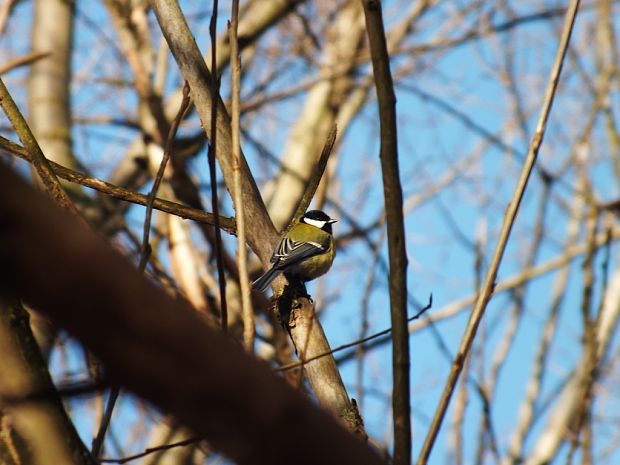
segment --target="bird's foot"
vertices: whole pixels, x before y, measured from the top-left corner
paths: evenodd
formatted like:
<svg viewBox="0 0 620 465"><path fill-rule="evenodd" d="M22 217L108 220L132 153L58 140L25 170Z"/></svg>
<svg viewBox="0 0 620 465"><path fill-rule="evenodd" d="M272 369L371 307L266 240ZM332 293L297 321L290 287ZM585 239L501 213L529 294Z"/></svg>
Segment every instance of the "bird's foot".
<svg viewBox="0 0 620 465"><path fill-rule="evenodd" d="M289 282L289 286L287 286L289 292L292 298L292 299L296 300L300 298L304 298L308 300L313 304L313 299L308 293L304 282L294 276L286 275L287 279Z"/></svg>

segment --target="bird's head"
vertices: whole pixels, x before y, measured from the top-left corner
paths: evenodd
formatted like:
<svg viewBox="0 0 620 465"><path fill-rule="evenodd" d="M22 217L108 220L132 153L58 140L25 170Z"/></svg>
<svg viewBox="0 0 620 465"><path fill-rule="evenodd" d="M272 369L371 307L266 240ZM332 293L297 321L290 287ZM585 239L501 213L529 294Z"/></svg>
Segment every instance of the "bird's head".
<svg viewBox="0 0 620 465"><path fill-rule="evenodd" d="M301 217L300 222L308 224L314 226L327 232L332 235L332 224L338 220L330 218L327 214L320 210L309 210Z"/></svg>

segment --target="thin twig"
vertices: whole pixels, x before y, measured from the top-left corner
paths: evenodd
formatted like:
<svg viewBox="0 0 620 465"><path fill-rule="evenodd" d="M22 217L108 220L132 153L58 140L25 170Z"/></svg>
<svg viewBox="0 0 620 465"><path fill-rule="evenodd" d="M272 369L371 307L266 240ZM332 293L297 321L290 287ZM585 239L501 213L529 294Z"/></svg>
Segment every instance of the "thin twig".
<svg viewBox="0 0 620 465"><path fill-rule="evenodd" d="M54 174L62 179L91 188L117 199L140 205L146 206L148 202L147 196L78 172L65 167L51 160L48 160ZM215 225L215 219L213 214L165 199L155 198L153 204L153 208L185 219L191 219L200 223ZM5 151L32 164L32 159L25 148L5 138L0 135L0 151ZM234 219L224 217L219 217L220 228L232 235L236 235L236 228Z"/></svg>
<svg viewBox="0 0 620 465"><path fill-rule="evenodd" d="M600 211L592 207L587 211L586 228L586 236L588 244L588 251L582 265L583 293L581 310L584 332L582 337L583 357L585 362L586 374L583 381L584 387L583 399L575 416L570 449L568 454L571 458L577 447L581 447L582 465L592 465L592 391L598 372L598 344L597 339L599 315L593 315L593 297L595 277L594 270L594 261L598 250L595 243L597 233ZM601 303L605 301L606 289L603 289ZM602 310L602 305L598 308Z"/></svg>
<svg viewBox="0 0 620 465"><path fill-rule="evenodd" d="M189 107L190 103L189 92L189 86L186 81L183 90L183 97L177 114L170 128L164 151L160 165L152 186L151 190L148 195L148 200L146 208L140 262L138 267L141 272L145 271L146 264L151 253L149 241L150 230L153 207L153 204L162 181L167 164L169 160L176 133L185 113Z"/></svg>
<svg viewBox="0 0 620 465"><path fill-rule="evenodd" d="M390 312L392 327L392 354L393 376L392 407L394 438L394 465L409 465L411 461L411 428L409 335L407 324L407 256L405 244L405 231L403 213L403 199L398 160L396 101L384 28L381 3L379 0L364 0L363 4L379 108L380 126L380 155L382 172L390 270L389 288L390 300Z"/></svg>
<svg viewBox="0 0 620 465"><path fill-rule="evenodd" d="M217 190L216 165L215 166L217 131L217 103L219 96L219 81L216 74L217 66L217 61L216 53L217 49L216 36L216 27L218 11L218 0L213 0L213 7L209 27L211 42L211 69L214 74L210 84L211 101L210 134L210 138L208 152L208 160L210 177L212 208L216 216L215 235L215 247L220 297L221 325L223 332L227 334L228 326L228 315L226 297L226 285L222 249L222 242L221 233L218 222L219 212L219 206Z"/></svg>
<svg viewBox="0 0 620 465"><path fill-rule="evenodd" d="M377 265L385 239L385 229L382 228L374 249L372 252L372 258L369 264L368 273L360 306L360 318L361 322L360 327L359 339L363 339L367 336L369 325L368 317L369 315L369 300L374 287L378 267ZM364 344L360 344L356 350L357 366L356 379L357 401L360 411L363 411L364 391L363 387L365 362L364 358L366 354Z"/></svg>
<svg viewBox="0 0 620 465"><path fill-rule="evenodd" d="M0 67L0 75L7 73L12 70L24 66L29 65L43 58L45 58L51 55L51 52L47 51L41 51L37 52L32 52L22 56L16 58L6 63Z"/></svg>
<svg viewBox="0 0 620 465"><path fill-rule="evenodd" d="M237 256L242 307L243 335L244 344L248 352L252 352L254 347L255 327L250 285L247 267L247 259L244 208L241 186L241 178L240 167L241 163L240 144L240 83L241 67L238 43L239 1L233 0L232 5L231 20L228 26L229 30L231 78L231 128L232 142L234 198L235 214L238 236L238 245Z"/></svg>
<svg viewBox="0 0 620 465"><path fill-rule="evenodd" d="M288 229L305 213L319 185L331 154L337 135L337 126L334 124L328 135L316 165L309 179L299 204L287 228Z"/></svg>
<svg viewBox="0 0 620 465"><path fill-rule="evenodd" d="M161 445L156 447L146 448L143 452L133 455L125 457L118 459L101 459L100 462L103 463L110 463L123 464L149 455L155 453L168 450L179 447L182 447L194 444L202 440L204 438L196 437L190 438L173 443Z"/></svg>
<svg viewBox="0 0 620 465"><path fill-rule="evenodd" d="M54 174L60 178L93 189L116 199L141 205L146 206L148 202L148 196L124 188L65 167L51 160L48 160ZM207 224L215 225L215 219L213 214L175 202L163 199L155 198L153 202L153 208L160 211L183 218ZM0 136L0 151L5 151L32 164L32 159L25 148ZM220 216L220 228L230 234L238 234L234 219Z"/></svg>
<svg viewBox="0 0 620 465"><path fill-rule="evenodd" d="M489 443L486 444L493 456L495 464L500 462L499 454L497 446L497 436L492 422L491 407L492 403L489 394L484 386L476 382L475 385L476 391L482 403L482 414L483 418L482 422L481 435ZM477 456L476 463L480 464L484 462L482 458L483 454L483 449L481 446L476 454Z"/></svg>
<svg viewBox="0 0 620 465"><path fill-rule="evenodd" d="M327 356L345 349L362 345L370 341L389 334L393 331L391 327L368 336L349 343L347 343L325 352L303 360L303 361L293 363L282 366L274 370L274 372L282 372L301 367L314 360ZM413 316L407 319L407 323L418 319L428 311L432 306L432 294L431 294L427 305L425 306Z"/></svg>
<svg viewBox="0 0 620 465"><path fill-rule="evenodd" d="M53 171L48 160L43 153L33 134L1 78L0 79L0 104L14 128L23 145L27 151L38 175L50 196L60 205L65 209L74 215L79 216L75 206L61 185Z"/></svg>
<svg viewBox="0 0 620 465"><path fill-rule="evenodd" d="M91 455L98 461L103 451L103 446L105 438L112 416L116 403L120 394L120 388L117 386L113 386L110 391L106 404L105 410L98 428L97 434L93 440L91 448Z"/></svg>
<svg viewBox="0 0 620 465"><path fill-rule="evenodd" d="M178 128L190 104L189 91L189 86L186 81L183 90L183 98L177 114L169 130L168 137L166 142L163 156L151 189L148 195L144 222L140 261L138 266L139 272L144 272L151 253L151 247L149 241L153 204L162 181L168 160L170 159L170 155ZM114 385L111 389L106 406L105 412L100 423L97 434L92 445L92 453L95 458L99 458L103 450L103 446L105 438L114 409L120 393L120 388Z"/></svg>
<svg viewBox="0 0 620 465"><path fill-rule="evenodd" d="M427 434L418 459L418 465L426 464L429 457L454 389L460 375L465 357L467 356L479 325L494 288L496 276L522 199L531 173L535 164L539 150L543 140L547 121L556 92L560 74L571 35L579 4L579 0L572 0L568 9L560 41L548 84L535 133L530 144L525 162L511 202L508 207L492 260L462 340L431 425Z"/></svg>

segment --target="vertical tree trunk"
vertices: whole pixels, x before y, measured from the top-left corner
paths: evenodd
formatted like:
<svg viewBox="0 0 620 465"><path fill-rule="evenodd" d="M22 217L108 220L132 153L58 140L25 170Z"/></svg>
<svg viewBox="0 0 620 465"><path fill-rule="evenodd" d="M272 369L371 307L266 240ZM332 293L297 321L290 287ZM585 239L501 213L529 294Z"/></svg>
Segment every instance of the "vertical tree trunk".
<svg viewBox="0 0 620 465"><path fill-rule="evenodd" d="M47 158L51 159L67 167L74 168L77 164L72 152L70 98L71 66L70 67L73 27L73 2L61 0L35 0L32 33L32 52L50 52L49 56L36 62L32 65L28 83L29 100L28 104L29 124Z"/></svg>

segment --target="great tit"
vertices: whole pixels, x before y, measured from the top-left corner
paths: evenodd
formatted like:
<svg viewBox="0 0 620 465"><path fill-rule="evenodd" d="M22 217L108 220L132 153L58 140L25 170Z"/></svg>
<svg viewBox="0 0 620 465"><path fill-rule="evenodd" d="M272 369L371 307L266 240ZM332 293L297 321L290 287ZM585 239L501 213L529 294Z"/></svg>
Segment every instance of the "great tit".
<svg viewBox="0 0 620 465"><path fill-rule="evenodd" d="M276 248L270 260L272 267L252 283L254 289L261 292L265 290L274 279L282 272L289 278L297 279L304 282L312 280L326 273L332 265L335 255L335 246L332 234L332 226L337 220L331 218L321 210L312 210L305 213L283 237Z"/></svg>

